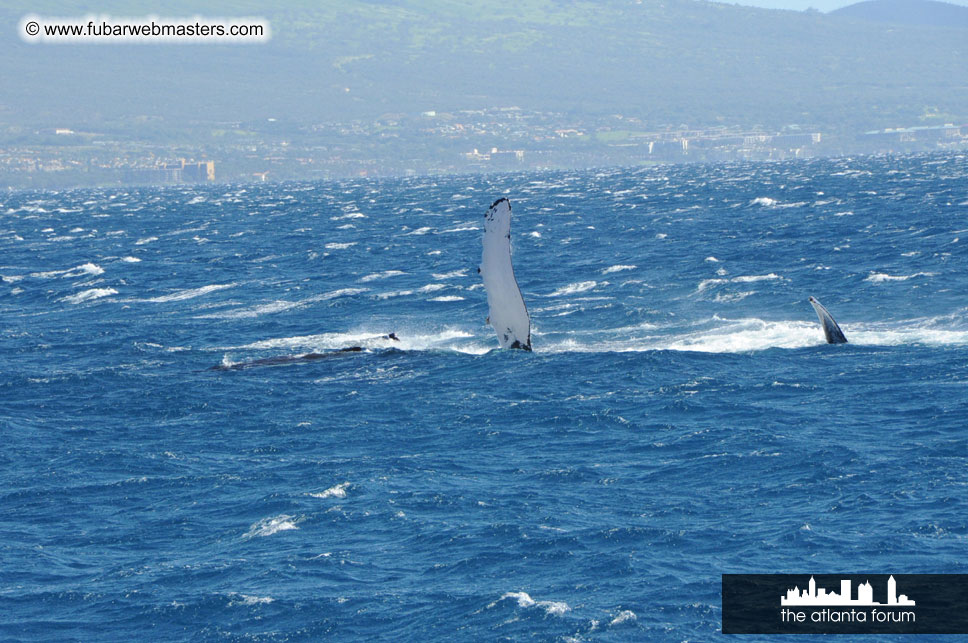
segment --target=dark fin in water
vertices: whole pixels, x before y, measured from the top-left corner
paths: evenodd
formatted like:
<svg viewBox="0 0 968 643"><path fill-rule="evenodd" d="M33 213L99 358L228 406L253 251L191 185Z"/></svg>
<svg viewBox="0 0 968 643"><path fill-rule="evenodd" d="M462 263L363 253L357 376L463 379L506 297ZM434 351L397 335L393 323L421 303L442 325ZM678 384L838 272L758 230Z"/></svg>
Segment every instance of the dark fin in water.
<svg viewBox="0 0 968 643"><path fill-rule="evenodd" d="M827 343L832 344L836 344L847 343L847 339L837 323L823 305L815 298L811 296L809 300L817 314L824 331Z"/></svg>

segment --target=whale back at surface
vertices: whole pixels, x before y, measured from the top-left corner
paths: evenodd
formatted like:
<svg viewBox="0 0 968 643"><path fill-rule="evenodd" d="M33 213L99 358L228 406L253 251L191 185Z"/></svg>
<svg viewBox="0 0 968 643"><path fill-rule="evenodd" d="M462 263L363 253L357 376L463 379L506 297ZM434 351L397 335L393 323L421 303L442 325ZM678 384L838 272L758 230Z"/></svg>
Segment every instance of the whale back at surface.
<svg viewBox="0 0 968 643"><path fill-rule="evenodd" d="M487 295L489 310L488 320L495 330L502 348L518 348L531 351L530 328L530 318L514 274L511 259L510 230L511 206L505 197L493 203L485 215L482 261L479 271L483 279Z"/></svg>
<svg viewBox="0 0 968 643"><path fill-rule="evenodd" d="M813 297L809 297L809 301L817 314L823 329L827 343L834 344L847 343L847 339L837 323L824 306L817 300Z"/></svg>

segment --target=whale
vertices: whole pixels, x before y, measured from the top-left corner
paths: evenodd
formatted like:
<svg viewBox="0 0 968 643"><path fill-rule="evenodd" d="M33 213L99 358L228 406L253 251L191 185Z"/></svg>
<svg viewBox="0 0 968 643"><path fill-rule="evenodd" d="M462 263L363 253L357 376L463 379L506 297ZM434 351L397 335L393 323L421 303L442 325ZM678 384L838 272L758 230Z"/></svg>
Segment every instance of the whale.
<svg viewBox="0 0 968 643"><path fill-rule="evenodd" d="M363 348L359 346L352 346L325 353L310 353L299 355L277 356L230 364L220 364L212 367L208 370L217 371L225 371L240 370L252 368L285 365L296 363L314 361L327 358L336 357L348 353L353 353L362 352Z"/></svg>
<svg viewBox="0 0 968 643"><path fill-rule="evenodd" d="M482 259L478 272L484 281L489 311L486 321L495 329L501 348L531 351L530 317L514 273L511 257L511 238L510 234L511 206L508 198L500 198L492 204L485 214Z"/></svg>
<svg viewBox="0 0 968 643"><path fill-rule="evenodd" d="M824 306L814 297L810 296L808 300L817 314L823 329L827 343L832 344L838 344L847 343L847 339L837 323Z"/></svg>
<svg viewBox="0 0 968 643"><path fill-rule="evenodd" d="M277 356L236 363L215 365L207 370L214 371L230 371L261 367L276 366L307 362L336 357L350 353L359 353L365 350L360 346L351 346L321 353L313 352L300 355ZM392 332L387 335L383 335L380 339L388 339L394 341L400 341L396 334Z"/></svg>

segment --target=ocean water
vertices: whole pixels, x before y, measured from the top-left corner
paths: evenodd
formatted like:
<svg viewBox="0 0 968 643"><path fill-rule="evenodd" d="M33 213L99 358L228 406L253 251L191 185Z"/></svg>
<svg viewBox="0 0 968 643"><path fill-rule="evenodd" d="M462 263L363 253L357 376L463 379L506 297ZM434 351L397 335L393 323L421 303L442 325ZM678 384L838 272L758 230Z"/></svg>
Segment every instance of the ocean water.
<svg viewBox="0 0 968 643"><path fill-rule="evenodd" d="M968 538L968 161L964 155L917 156L333 182L4 193L0 203L0 638L39 640L672 640L720 640L722 573L965 573ZM478 274L484 211L501 195L512 199L515 272L532 316L534 353L501 350L486 320L486 298ZM365 349L304 363L222 370L211 367L348 347ZM807 299L818 297L838 320L851 343L828 346Z"/></svg>

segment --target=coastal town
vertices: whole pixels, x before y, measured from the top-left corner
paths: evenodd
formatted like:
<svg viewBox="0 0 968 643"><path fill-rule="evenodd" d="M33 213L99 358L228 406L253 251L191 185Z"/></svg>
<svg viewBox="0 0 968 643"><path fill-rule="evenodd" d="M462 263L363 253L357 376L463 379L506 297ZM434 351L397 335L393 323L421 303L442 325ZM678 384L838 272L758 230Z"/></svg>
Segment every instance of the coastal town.
<svg viewBox="0 0 968 643"><path fill-rule="evenodd" d="M378 119L304 124L273 116L251 122L179 123L176 127L157 118L143 117L102 130L62 124L31 128L0 123L0 189L44 189L112 185L148 185L211 182L249 182L445 174L700 162L795 159L852 154L897 153L968 149L968 124L922 124L862 132L830 132L806 125L791 124L780 127L724 125L697 127L681 124L656 127L636 117L618 114L593 116L531 111L509 107L382 115Z"/></svg>

